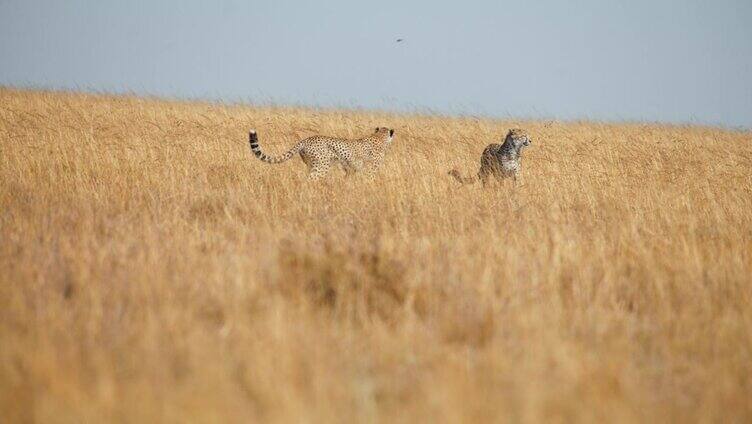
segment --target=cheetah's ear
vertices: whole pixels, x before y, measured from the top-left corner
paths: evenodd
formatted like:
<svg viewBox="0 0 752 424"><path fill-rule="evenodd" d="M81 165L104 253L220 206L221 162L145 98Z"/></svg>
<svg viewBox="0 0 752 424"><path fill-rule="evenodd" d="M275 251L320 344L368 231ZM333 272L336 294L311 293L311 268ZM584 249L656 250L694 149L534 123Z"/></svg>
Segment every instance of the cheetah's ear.
<svg viewBox="0 0 752 424"><path fill-rule="evenodd" d="M390 137L393 137L393 135L395 131L394 129L390 129L389 132Z"/></svg>
<svg viewBox="0 0 752 424"><path fill-rule="evenodd" d="M380 128L381 127L376 127L375 132L378 132Z"/></svg>

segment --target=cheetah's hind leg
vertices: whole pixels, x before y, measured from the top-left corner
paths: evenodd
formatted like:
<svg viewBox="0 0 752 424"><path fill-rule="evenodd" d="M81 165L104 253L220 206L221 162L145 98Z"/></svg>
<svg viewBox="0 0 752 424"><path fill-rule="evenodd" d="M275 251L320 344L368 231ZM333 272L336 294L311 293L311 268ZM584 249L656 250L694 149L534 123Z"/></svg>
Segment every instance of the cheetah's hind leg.
<svg viewBox="0 0 752 424"><path fill-rule="evenodd" d="M317 181L321 179L327 172L329 168L319 165L314 165L309 168L308 180L313 181Z"/></svg>

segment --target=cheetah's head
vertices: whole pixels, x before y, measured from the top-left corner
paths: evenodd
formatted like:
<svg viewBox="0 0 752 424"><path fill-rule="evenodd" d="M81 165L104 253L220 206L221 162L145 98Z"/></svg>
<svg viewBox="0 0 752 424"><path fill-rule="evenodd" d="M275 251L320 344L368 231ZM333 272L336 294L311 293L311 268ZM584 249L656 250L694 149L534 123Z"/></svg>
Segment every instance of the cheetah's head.
<svg viewBox="0 0 752 424"><path fill-rule="evenodd" d="M387 137L386 142L389 143L392 141L394 134L394 129L392 129L385 127L377 127L375 131L375 135L383 137Z"/></svg>
<svg viewBox="0 0 752 424"><path fill-rule="evenodd" d="M510 129L508 133L505 138L505 142L512 144L517 151L519 151L522 149L531 145L532 141L528 134L522 129L514 128L516 129Z"/></svg>

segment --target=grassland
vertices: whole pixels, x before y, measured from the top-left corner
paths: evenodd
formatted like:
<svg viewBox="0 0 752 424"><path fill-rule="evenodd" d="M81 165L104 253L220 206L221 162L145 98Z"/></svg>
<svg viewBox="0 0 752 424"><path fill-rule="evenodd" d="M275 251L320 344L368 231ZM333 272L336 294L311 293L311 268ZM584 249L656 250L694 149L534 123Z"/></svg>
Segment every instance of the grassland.
<svg viewBox="0 0 752 424"><path fill-rule="evenodd" d="M707 127L497 120L292 108L238 106L15 90L0 88L0 411L4 422L356 422L598 421L749 422L752 418L752 134ZM396 138L377 180L345 179L340 171L318 184L308 184L300 159L272 167L251 157L246 131L257 128L263 148L274 154L309 134L358 137L381 125L396 128ZM534 140L523 160L523 176L517 187L458 187L446 173L451 167L474 173L480 151L513 126L528 129Z"/></svg>

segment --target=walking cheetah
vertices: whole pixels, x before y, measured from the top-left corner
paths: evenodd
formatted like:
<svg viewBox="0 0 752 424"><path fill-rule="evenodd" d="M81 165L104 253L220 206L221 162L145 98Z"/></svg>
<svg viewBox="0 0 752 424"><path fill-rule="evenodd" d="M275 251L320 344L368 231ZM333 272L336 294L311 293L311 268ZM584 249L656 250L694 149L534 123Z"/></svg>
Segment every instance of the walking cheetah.
<svg viewBox="0 0 752 424"><path fill-rule="evenodd" d="M285 153L278 156L269 156L263 153L258 144L258 137L255 130L251 130L249 134L250 147L255 156L266 163L275 164L287 161L293 157L296 153L300 154L303 161L308 167L310 179L317 179L326 174L334 163L339 163L344 169L347 175L351 175L356 172L364 172L371 176L383 160L387 147L392 141L394 134L394 130L386 127L378 127L372 135L358 139L347 139L322 136L313 136L300 141Z"/></svg>
<svg viewBox="0 0 752 424"><path fill-rule="evenodd" d="M466 177L462 177L459 171L454 169L448 173L463 184L472 184L479 179L486 186L491 175L498 181L511 177L516 181L520 166L521 153L522 149L530 145L532 141L525 131L519 129L511 129L506 136L503 144L492 143L487 146L484 150L481 156L481 164L477 176Z"/></svg>

